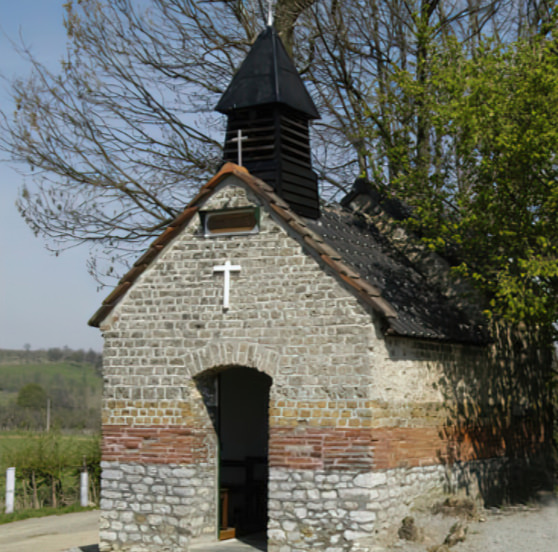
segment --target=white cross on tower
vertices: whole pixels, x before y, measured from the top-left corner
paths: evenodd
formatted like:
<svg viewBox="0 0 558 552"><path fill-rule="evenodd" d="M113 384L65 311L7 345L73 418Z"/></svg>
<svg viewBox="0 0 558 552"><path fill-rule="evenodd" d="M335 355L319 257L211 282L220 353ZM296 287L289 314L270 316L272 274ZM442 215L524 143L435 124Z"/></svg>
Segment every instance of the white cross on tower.
<svg viewBox="0 0 558 552"><path fill-rule="evenodd" d="M237 165L242 166L242 142L248 139L248 137L246 136L242 136L242 130L239 129L237 132L237 138L231 139L230 142L237 143L238 161Z"/></svg>
<svg viewBox="0 0 558 552"><path fill-rule="evenodd" d="M227 260L224 265L219 265L212 268L214 272L224 272L224 280L223 303L223 310L225 311L229 309L229 301L230 279L230 273L234 271L241 271L241 265L231 265L230 261Z"/></svg>

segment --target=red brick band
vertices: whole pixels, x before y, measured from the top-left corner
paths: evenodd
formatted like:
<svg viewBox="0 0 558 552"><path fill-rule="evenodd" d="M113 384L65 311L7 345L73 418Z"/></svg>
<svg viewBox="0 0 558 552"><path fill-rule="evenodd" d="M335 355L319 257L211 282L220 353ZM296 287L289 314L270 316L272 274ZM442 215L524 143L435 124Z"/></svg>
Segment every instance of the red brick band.
<svg viewBox="0 0 558 552"><path fill-rule="evenodd" d="M544 444L544 427L539 424L526 422L512 427L481 426L462 428L433 428L429 427L417 428L376 428L371 430L374 443L374 469L383 469L408 466L412 467L439 464L450 464L457 461L465 462L480 459L496 458L506 456L513 457L536 454Z"/></svg>
<svg viewBox="0 0 558 552"><path fill-rule="evenodd" d="M103 436L102 451L102 460L129 463L165 464L193 464L207 461L215 456L215 438L212 430L187 428L180 426L160 426L138 427L119 425L104 425L102 429Z"/></svg>
<svg viewBox="0 0 558 552"><path fill-rule="evenodd" d="M365 428L352 429L330 428L271 428L269 446L269 463L271 467L284 467L302 469L371 469L373 460L373 441L370 430Z"/></svg>
<svg viewBox="0 0 558 552"><path fill-rule="evenodd" d="M488 427L461 429L421 427L405 428L343 428L271 427L269 439L269 466L274 467L315 470L320 469L384 469L402 467L413 467L497 457L520 451L533 451L544 442L544 435L533 428L512 432L509 428L501 429ZM104 425L103 430L103 460L134 463L177 464L193 464L207 462L216 457L216 438L212 428L199 429L176 426L161 426L135 427L119 425Z"/></svg>

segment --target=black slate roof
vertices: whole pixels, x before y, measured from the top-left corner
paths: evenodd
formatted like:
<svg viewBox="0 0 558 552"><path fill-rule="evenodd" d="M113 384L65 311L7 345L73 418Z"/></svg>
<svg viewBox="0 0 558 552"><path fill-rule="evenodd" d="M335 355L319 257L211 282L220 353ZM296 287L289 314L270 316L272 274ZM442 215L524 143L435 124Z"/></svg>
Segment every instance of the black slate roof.
<svg viewBox="0 0 558 552"><path fill-rule="evenodd" d="M323 208L320 220L306 220L307 227L320 236L325 243L337 251L344 262L354 269L365 281L379 290L382 298L386 300L397 313L397 317L390 318L387 333L401 336L464 343L482 344L487 342L487 335L482 325L475 321L447 296L401 252L397 250L372 222L359 215L340 208Z"/></svg>
<svg viewBox="0 0 558 552"><path fill-rule="evenodd" d="M310 119L319 119L320 117L316 108L281 40L276 31L273 27L267 27L258 37L253 46L218 103L215 110L228 115L232 111L244 108L278 103L286 105L305 115Z"/></svg>

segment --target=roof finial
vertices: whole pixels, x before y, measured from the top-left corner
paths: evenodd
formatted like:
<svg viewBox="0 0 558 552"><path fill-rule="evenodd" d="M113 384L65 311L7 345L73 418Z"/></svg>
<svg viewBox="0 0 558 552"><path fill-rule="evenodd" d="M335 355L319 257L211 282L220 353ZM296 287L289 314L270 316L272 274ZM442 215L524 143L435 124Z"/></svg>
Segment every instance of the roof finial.
<svg viewBox="0 0 558 552"><path fill-rule="evenodd" d="M273 13L273 0L268 0L268 11L267 26L270 27L273 25L273 18L274 20Z"/></svg>

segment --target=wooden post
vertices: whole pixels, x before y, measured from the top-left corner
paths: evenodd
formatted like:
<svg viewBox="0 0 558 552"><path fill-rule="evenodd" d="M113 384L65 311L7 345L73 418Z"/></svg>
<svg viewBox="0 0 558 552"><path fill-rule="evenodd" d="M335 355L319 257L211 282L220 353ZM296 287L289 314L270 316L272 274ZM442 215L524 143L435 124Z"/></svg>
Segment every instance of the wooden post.
<svg viewBox="0 0 558 552"><path fill-rule="evenodd" d="M80 474L80 505L83 507L87 507L89 504L89 495L88 497L89 485L87 467L86 460L86 456L83 456L83 468Z"/></svg>
<svg viewBox="0 0 558 552"><path fill-rule="evenodd" d="M219 536L219 540L226 540L230 539L235 538L236 534L236 528L228 526L228 515L229 495L229 491L225 488L220 488L220 496L221 508Z"/></svg>
<svg viewBox="0 0 558 552"><path fill-rule="evenodd" d="M51 405L50 398L47 398L47 403L46 422L46 432L49 432L50 426L50 409Z"/></svg>
<svg viewBox="0 0 558 552"><path fill-rule="evenodd" d="M14 512L15 492L15 467L7 468L6 475L6 490L5 513L9 514Z"/></svg>

